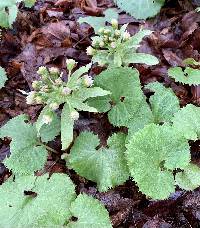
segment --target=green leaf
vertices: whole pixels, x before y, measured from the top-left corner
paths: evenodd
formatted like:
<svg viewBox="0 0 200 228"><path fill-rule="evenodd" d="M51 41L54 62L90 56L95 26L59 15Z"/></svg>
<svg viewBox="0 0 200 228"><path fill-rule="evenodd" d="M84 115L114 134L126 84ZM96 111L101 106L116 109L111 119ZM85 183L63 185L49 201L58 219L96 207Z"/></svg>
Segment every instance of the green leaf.
<svg viewBox="0 0 200 228"><path fill-rule="evenodd" d="M152 31L150 30L144 29L140 29L137 33L132 36L125 44L130 48L135 48L135 50L137 49L138 45L142 42L143 38L152 34Z"/></svg>
<svg viewBox="0 0 200 228"><path fill-rule="evenodd" d="M107 191L108 189L124 183L128 179L129 175L124 155L125 147L125 135L121 133L112 135L108 140L107 144L109 145L106 148L102 147L100 149L96 149L100 144L99 140L97 136L90 132L82 132L76 140L70 152L69 161L70 167L74 169L79 175L84 177L92 181L96 182L100 191Z"/></svg>
<svg viewBox="0 0 200 228"><path fill-rule="evenodd" d="M152 112L149 106L145 100L144 101L128 122L127 126L125 127L128 127L128 135L127 140L129 140L131 136L139 130L143 128L144 128L145 125L149 124L154 122L154 120Z"/></svg>
<svg viewBox="0 0 200 228"><path fill-rule="evenodd" d="M176 181L177 185L179 185L182 189L189 190L193 190L200 186L200 168L197 166L193 164L189 164L183 172L180 172L176 174Z"/></svg>
<svg viewBox="0 0 200 228"><path fill-rule="evenodd" d="M77 80L84 74L88 72L91 67L91 63L89 64L88 64L85 66L83 66L76 70L71 76L68 80L67 85L70 89L76 89L77 85Z"/></svg>
<svg viewBox="0 0 200 228"><path fill-rule="evenodd" d="M166 125L158 126L160 125L150 124L145 127L133 135L128 144L126 153L129 169L141 192L154 199L165 199L169 197L169 195L175 191L175 183L173 175L173 170L178 169L183 169L187 167L190 161L190 148L188 142L182 136L178 134L173 127Z"/></svg>
<svg viewBox="0 0 200 228"><path fill-rule="evenodd" d="M97 17L91 16L85 17L81 17L78 19L78 23L83 24L81 23L86 23L90 25L94 28L96 34L98 32L100 28L104 27L106 22L110 22L113 19L118 19L118 14L116 10L111 8L109 9L108 9L104 11L105 17Z"/></svg>
<svg viewBox="0 0 200 228"><path fill-rule="evenodd" d="M3 0L2 2L1 0L0 7L0 26L4 28L11 27L13 23L16 19L18 11L18 9L16 5L16 0L9 0L7 1Z"/></svg>
<svg viewBox="0 0 200 228"><path fill-rule="evenodd" d="M109 103L110 99L109 96L105 96L101 97L97 97L88 99L86 103L90 106L93 107L94 107L98 110L97 111L101 113L109 111L111 108L111 104Z"/></svg>
<svg viewBox="0 0 200 228"><path fill-rule="evenodd" d="M111 92L111 95L108 95L109 99L107 101L107 108L111 103L111 109L108 114L109 121L116 126L127 126L127 123L138 109L141 104L143 100L143 95L140 84L138 71L135 69L124 67L116 68L111 68L104 71L99 75L95 77L94 85L102 88ZM99 107L105 105L105 99L101 100L97 99L97 106ZM95 103L93 98L93 103L94 107L96 107ZM104 104L99 104L102 102Z"/></svg>
<svg viewBox="0 0 200 228"><path fill-rule="evenodd" d="M137 19L147 19L147 18L155 16L159 12L165 1L166 0L141 0L137 1L121 0L114 0L114 1L120 9L121 9Z"/></svg>
<svg viewBox="0 0 200 228"><path fill-rule="evenodd" d="M10 179L3 184L0 188L0 202L1 208L0 219L2 227L14 227L18 228L25 227L51 227L64 225L64 224L71 216L69 209L71 204L74 200L76 196L75 192L75 188L72 182L69 177L65 174L53 174L49 180L47 173L46 175L38 177L30 176L18 177L14 182ZM24 191L30 191L36 193L33 195L26 195Z"/></svg>
<svg viewBox="0 0 200 228"><path fill-rule="evenodd" d="M54 136L54 137L58 135L60 131L57 127L57 129L52 129L55 127L53 126L58 127L59 123L57 122L59 122L57 114L52 111L47 104L40 113L40 114L37 120L35 125L37 130L38 136L38 137L40 136L44 141L45 139L44 143L46 140L50 141L54 139L54 138L51 139L51 135L53 138L53 134ZM46 124L44 119L43 116L44 116L47 115L51 117L52 118L52 122L48 124ZM47 131L51 131L49 133L49 135L46 135Z"/></svg>
<svg viewBox="0 0 200 228"><path fill-rule="evenodd" d="M97 112L99 111L96 108L92 107L87 103L82 103L89 98L99 97L103 96L103 97L109 94L110 94L110 92L102 89L103 88L98 87L94 87L92 88L82 88L73 92L71 97L68 100L68 101L73 108L78 110L80 111Z"/></svg>
<svg viewBox="0 0 200 228"><path fill-rule="evenodd" d="M184 70L180 67L172 67L174 68L170 68L168 71L169 76L173 78L176 81L174 82L179 82L183 84L187 84L191 86L192 85L199 85L200 83L200 71L199 69L195 69L188 67L184 68L186 69Z"/></svg>
<svg viewBox="0 0 200 228"><path fill-rule="evenodd" d="M87 100L89 98L104 96L111 94L111 92L109 91L107 91L99 87L94 87L92 88L82 88L78 90L73 92L72 97L73 98L78 98L82 100L83 101Z"/></svg>
<svg viewBox="0 0 200 228"><path fill-rule="evenodd" d="M174 118L172 119L173 125L177 130L177 133L178 131L180 135L181 133L186 139L191 140L195 140L200 139L200 120L199 122L200 116L200 107L197 107L191 104L189 104L185 107L181 108L181 110L175 114Z"/></svg>
<svg viewBox="0 0 200 228"><path fill-rule="evenodd" d="M125 59L124 61L128 63L137 63L149 65L154 65L159 64L159 60L154 56L149 54L141 53L132 53L131 55L127 55L124 57Z"/></svg>
<svg viewBox="0 0 200 228"><path fill-rule="evenodd" d="M15 5L16 4L16 0L1 0L0 4L0 8L3 8Z"/></svg>
<svg viewBox="0 0 200 228"><path fill-rule="evenodd" d="M78 218L79 219L75 222L70 222L67 227L72 228L85 228L83 227L92 228L112 228L111 221L110 223L109 215L103 204L96 199L93 198L84 194L80 194L72 204L71 208L71 212L74 217Z"/></svg>
<svg viewBox="0 0 200 228"><path fill-rule="evenodd" d="M154 117L154 119L155 123L170 122L175 113L179 111L180 109L179 100L176 96L171 88L167 88L162 85L161 83L157 82L152 82L154 83L149 83L145 88L149 89L154 92L154 95L151 96L149 100L151 105L152 110Z"/></svg>
<svg viewBox="0 0 200 228"><path fill-rule="evenodd" d="M35 4L36 0L23 0L25 4L25 6L30 8L31 7Z"/></svg>
<svg viewBox="0 0 200 228"><path fill-rule="evenodd" d="M15 21L17 17L18 11L18 7L15 5L8 7L9 13L8 20L10 28L11 26L12 28L12 25Z"/></svg>
<svg viewBox="0 0 200 228"><path fill-rule="evenodd" d="M8 28L9 26L8 15L5 10L6 9L1 9L0 7L0 27L4 28Z"/></svg>
<svg viewBox="0 0 200 228"><path fill-rule="evenodd" d="M116 9L114 8L110 8L106 9L103 13L105 16L105 21L107 22L111 22L112 19L114 19L118 20L119 15Z"/></svg>
<svg viewBox="0 0 200 228"><path fill-rule="evenodd" d="M67 149L73 140L73 132L74 120L72 119L70 115L71 113L74 109L70 108L70 107L66 102L62 110L61 119L61 134L62 150L63 150Z"/></svg>
<svg viewBox="0 0 200 228"><path fill-rule="evenodd" d="M183 60L183 64L188 65L186 66L190 65L199 66L200 64L200 62L198 62L194 59L192 58L188 58Z"/></svg>
<svg viewBox="0 0 200 228"><path fill-rule="evenodd" d="M7 167L12 170L14 174L25 175L29 175L34 173L32 172L39 170L44 167L47 157L47 152L44 146L41 146L37 137L37 133L34 125L28 124L24 122L29 119L24 115L20 115L10 120L6 125L4 125L0 130L0 138L7 137L5 136L12 138L12 141L10 145L11 154L9 158L6 158L4 162Z"/></svg>
<svg viewBox="0 0 200 228"><path fill-rule="evenodd" d="M46 143L50 141L54 140L55 137L59 135L61 130L60 130L61 128L60 119L55 112L54 115L52 122L49 124L45 124L41 127L40 131L40 135L42 142L45 142Z"/></svg>
<svg viewBox="0 0 200 228"><path fill-rule="evenodd" d="M4 68L0 67L0 90L3 86L4 88L5 83L8 79L6 75L6 70L5 72Z"/></svg>

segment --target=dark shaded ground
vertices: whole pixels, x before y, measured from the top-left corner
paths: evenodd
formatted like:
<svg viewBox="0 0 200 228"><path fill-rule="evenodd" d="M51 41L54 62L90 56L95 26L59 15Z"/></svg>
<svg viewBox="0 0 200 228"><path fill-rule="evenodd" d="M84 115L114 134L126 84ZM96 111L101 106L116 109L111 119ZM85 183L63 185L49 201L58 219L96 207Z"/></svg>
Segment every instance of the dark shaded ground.
<svg viewBox="0 0 200 228"><path fill-rule="evenodd" d="M65 63L66 58L72 58L79 62L79 66L89 63L91 59L85 54L86 47L90 45L90 36L94 34L90 26L77 24L76 19L84 15L101 15L103 10L114 5L111 0L97 0L97 5L95 0L50 0L44 2L39 0L33 9L27 9L20 5L20 12L13 30L3 31L0 47L0 65L7 69L9 80L5 87L0 92L0 125L4 124L7 120L19 114L28 113L34 122L41 108L40 106L27 106L25 100L25 96L20 93L19 89L27 91L31 90L31 82L37 78L36 71L40 65L56 66L66 74ZM172 0L167 2L159 15L153 19L145 21L139 21L121 12L119 22L121 24L130 23L128 29L132 35L142 26L155 32L143 42L140 51L156 55L160 60L160 65L149 67L142 65L134 65L140 71L142 85L157 80L172 88L179 98L182 105L189 103L200 105L200 87L192 88L175 83L167 77L167 69L171 66L181 65L183 59L190 57L200 61L200 14L194 11L195 7L200 5L200 1L196 0L191 1L187 0ZM98 198L105 204L110 214L114 227L145 228L200 228L200 188L193 192L177 191L170 199L163 201L154 201L146 199L138 190L131 181L106 193L99 193L93 183L78 176L72 171L67 169L63 160L61 160L60 139L58 138L49 145L60 153L50 156L43 172L67 172L77 186L77 192L85 192ZM75 135L84 130L89 129L98 134L101 139L102 144L105 144L108 135L115 130L108 122L105 116L82 113L81 119L77 121L75 128ZM195 163L200 164L199 142L191 142L192 158ZM9 140L0 141L0 162L4 159L9 153ZM0 163L0 184L4 181L11 173ZM90 75L98 74L102 69L93 65Z"/></svg>

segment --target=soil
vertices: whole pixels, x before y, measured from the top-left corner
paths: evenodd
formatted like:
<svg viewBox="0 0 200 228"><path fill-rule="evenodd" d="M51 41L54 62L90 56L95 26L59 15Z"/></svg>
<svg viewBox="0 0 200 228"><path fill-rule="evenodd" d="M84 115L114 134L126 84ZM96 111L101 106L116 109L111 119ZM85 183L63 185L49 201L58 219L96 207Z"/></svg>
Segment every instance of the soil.
<svg viewBox="0 0 200 228"><path fill-rule="evenodd" d="M32 122L36 120L42 107L38 105L32 106L26 104L26 97L19 90L30 91L32 81L38 78L37 71L39 66L57 67L67 75L65 62L67 58L74 58L78 63L78 67L90 63L90 58L86 54L86 48L92 43L90 38L94 33L93 29L87 24L78 25L77 19L86 15L101 16L104 10L114 6L113 0L38 0L32 9L25 8L23 4L19 5L20 11L12 30L3 30L0 45L0 65L6 69L9 79L4 88L0 90L0 126L4 124L11 118L23 113L29 114ZM200 105L200 86L193 87L185 86L176 83L167 76L167 69L171 66L181 66L184 59L190 57L200 61L200 14L195 11L196 6L200 6L200 0L172 0L166 2L159 15L150 20L138 20L120 11L119 25L129 23L128 30L131 34L135 34L141 26L152 30L155 32L143 41L138 51L154 55L160 60L160 64L152 67L139 64L134 65L139 71L142 85L155 81L162 82L166 87L171 87L179 98L182 106L188 103L193 103L198 106ZM95 184L77 175L73 171L66 168L65 162L61 158L62 153L60 140L58 136L55 141L48 144L59 153L49 156L45 168L39 173L50 172L63 172L69 174L76 185L77 193L84 192L97 198L105 205L109 212L113 227L142 228L200 228L200 188L191 192L183 191L179 189L168 200L158 201L148 199L138 190L133 181L129 180L123 185L104 193L99 193ZM109 134L116 130L109 123L106 116L83 113L75 125L75 136L84 130L90 130L99 135L102 144L105 144ZM200 141L190 142L193 162L200 165ZM0 140L0 162L10 153L9 146L9 139ZM12 174L1 162L0 165L0 185ZM90 75L98 75L103 68L93 65ZM148 95L148 90L143 92Z"/></svg>

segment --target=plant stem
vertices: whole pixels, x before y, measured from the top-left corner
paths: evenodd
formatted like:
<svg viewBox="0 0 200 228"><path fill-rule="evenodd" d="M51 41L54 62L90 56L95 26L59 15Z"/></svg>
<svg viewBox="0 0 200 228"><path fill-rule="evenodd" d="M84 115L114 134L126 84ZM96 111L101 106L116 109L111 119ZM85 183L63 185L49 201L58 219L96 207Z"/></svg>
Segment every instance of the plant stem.
<svg viewBox="0 0 200 228"><path fill-rule="evenodd" d="M59 152L48 146L43 144L46 148L48 150L56 154L59 154Z"/></svg>
<svg viewBox="0 0 200 228"><path fill-rule="evenodd" d="M41 142L40 141L39 145L47 147L46 148L46 149L56 154L59 154L59 152L50 147L46 145Z"/></svg>

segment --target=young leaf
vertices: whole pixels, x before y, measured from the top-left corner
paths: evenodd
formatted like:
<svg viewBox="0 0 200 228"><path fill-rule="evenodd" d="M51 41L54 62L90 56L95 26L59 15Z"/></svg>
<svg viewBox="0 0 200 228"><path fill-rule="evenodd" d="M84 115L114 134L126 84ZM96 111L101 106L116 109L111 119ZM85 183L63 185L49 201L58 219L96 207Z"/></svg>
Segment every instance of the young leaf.
<svg viewBox="0 0 200 228"><path fill-rule="evenodd" d="M177 185L179 185L182 189L189 190L193 190L198 187L200 186L200 168L197 166L193 164L189 164L188 167L185 168L183 172L180 172L176 174L176 181Z"/></svg>
<svg viewBox="0 0 200 228"><path fill-rule="evenodd" d="M164 87L161 83L157 82L152 82L154 83L149 83L145 88L149 89L154 92L154 95L151 96L149 100L151 105L152 113L153 111L154 119L155 123L170 122L175 113L179 111L180 109L179 101L177 97L174 93L172 89Z"/></svg>
<svg viewBox="0 0 200 228"><path fill-rule="evenodd" d="M50 141L54 140L54 138L60 134L61 128L61 121L59 117L58 118L57 114L53 113L54 115L54 117L51 123L49 124L45 124L41 127L40 131L40 135L42 142L45 142L46 143Z"/></svg>
<svg viewBox="0 0 200 228"><path fill-rule="evenodd" d="M25 176L16 178L15 183L10 179L3 184L0 188L0 202L1 208L0 219L0 223L2 227L14 227L18 228L25 227L47 227L62 226L71 216L69 209L71 204L74 200L76 196L75 192L75 188L72 182L69 177L65 174L53 174L49 180L47 173L46 175L38 177L30 176Z"/></svg>
<svg viewBox="0 0 200 228"><path fill-rule="evenodd" d="M108 9L104 11L104 13L105 17L93 17L95 16L81 17L79 18L78 21L80 24L85 23L89 24L90 25L94 28L96 34L98 32L100 28L104 27L106 22L111 22L112 19L116 19L117 21L118 17L118 14L116 10L114 9Z"/></svg>
<svg viewBox="0 0 200 228"><path fill-rule="evenodd" d="M159 64L159 63L158 59L154 56L149 54L141 53L133 53L130 55L129 53L124 56L124 62L129 63L137 63L149 65L155 65Z"/></svg>
<svg viewBox="0 0 200 228"><path fill-rule="evenodd" d="M4 85L7 80L6 72L1 66L0 68L0 90L3 86L4 88Z"/></svg>
<svg viewBox="0 0 200 228"><path fill-rule="evenodd" d="M70 228L81 228L85 227L92 228L112 228L111 221L110 223L109 215L107 211L103 205L98 200L86 195L87 194L80 194L72 204L70 209L71 213L75 217L79 219L75 222L70 222L67 227Z"/></svg>
<svg viewBox="0 0 200 228"><path fill-rule="evenodd" d="M66 103L63 108L61 116L61 134L62 150L63 150L67 149L70 144L73 140L73 133L74 119L71 118L71 112L75 110L71 108L70 107L67 103Z"/></svg>
<svg viewBox="0 0 200 228"><path fill-rule="evenodd" d="M180 135L181 133L186 139L191 140L195 140L200 139L200 120L199 122L200 116L200 107L197 107L191 104L188 104L188 105L182 108L181 109L181 110L176 113L175 114L174 118L172 119L173 125L177 130L177 133L178 131Z"/></svg>
<svg viewBox="0 0 200 228"><path fill-rule="evenodd" d="M153 124L150 124L145 127L133 135L128 144L126 153L129 169L141 192L154 199L165 199L169 197L169 195L175 191L175 183L173 175L173 169L183 169L187 167L190 161L190 148L188 142L180 135L175 131L173 127L166 125L161 126Z"/></svg>
<svg viewBox="0 0 200 228"><path fill-rule="evenodd" d="M41 137L42 142L47 142L51 141L58 135L59 135L61 127L60 124L60 119L56 113L51 110L50 110L49 106L46 106L41 112L35 124L37 131L38 138L39 137ZM45 121L44 116L46 115L51 117L51 122L47 124Z"/></svg>
<svg viewBox="0 0 200 228"><path fill-rule="evenodd" d="M74 169L79 175L84 177L97 183L99 191L107 191L108 189L124 183L128 178L129 174L124 156L125 146L125 135L121 133L112 135L108 140L107 145L108 143L108 148L101 147L100 149L96 149L100 142L97 136L90 132L82 132L76 140L70 152L69 161L70 167Z"/></svg>
<svg viewBox="0 0 200 228"><path fill-rule="evenodd" d="M12 170L14 174L25 175L29 175L34 173L32 172L39 170L44 167L47 157L47 152L44 146L40 145L40 143L37 137L37 134L35 126L30 124L24 123L29 119L24 115L20 115L10 120L6 125L4 125L0 130L0 138L7 137L13 138L10 146L11 154L9 158L7 158L4 162L7 167Z"/></svg>
<svg viewBox="0 0 200 228"><path fill-rule="evenodd" d="M140 84L139 78L139 74L137 70L129 68L120 68L114 67L116 68L111 68L104 71L99 75L95 78L94 85L102 88L111 92L111 95L107 96L110 99L107 99L107 108L111 104L109 113L108 114L109 121L116 126L127 126L128 122L137 110L143 101L143 95ZM92 100L92 104L96 107L101 107L105 104L105 100L98 99L95 104L94 100Z"/></svg>
<svg viewBox="0 0 200 228"><path fill-rule="evenodd" d="M146 19L154 16L159 12L165 1L166 0L141 0L137 1L121 0L114 0L118 7L137 19Z"/></svg>
<svg viewBox="0 0 200 228"><path fill-rule="evenodd" d="M184 71L181 67L172 67L174 68L170 68L168 71L169 76L173 78L176 81L174 82L179 82L183 84L187 84L191 86L192 85L199 85L200 83L200 70L198 69L194 69L190 67L186 67Z"/></svg>

